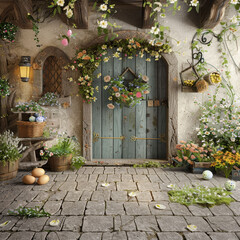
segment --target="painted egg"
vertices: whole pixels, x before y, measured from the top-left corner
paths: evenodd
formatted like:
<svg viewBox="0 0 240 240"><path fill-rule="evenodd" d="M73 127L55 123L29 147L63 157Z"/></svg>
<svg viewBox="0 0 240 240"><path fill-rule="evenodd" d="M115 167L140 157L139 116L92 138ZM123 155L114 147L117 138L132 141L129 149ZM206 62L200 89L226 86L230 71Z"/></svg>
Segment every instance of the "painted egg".
<svg viewBox="0 0 240 240"><path fill-rule="evenodd" d="M25 184L31 185L31 184L35 183L36 179L34 176L29 175L25 175L22 179L22 182Z"/></svg>
<svg viewBox="0 0 240 240"><path fill-rule="evenodd" d="M37 182L39 185L43 185L49 182L50 179L48 175L44 175L40 177L39 178Z"/></svg>
<svg viewBox="0 0 240 240"><path fill-rule="evenodd" d="M37 177L37 178L43 176L45 174L45 170L42 168L36 168L32 170L32 176Z"/></svg>
<svg viewBox="0 0 240 240"><path fill-rule="evenodd" d="M29 119L30 122L35 122L36 118L34 116L30 116Z"/></svg>
<svg viewBox="0 0 240 240"><path fill-rule="evenodd" d="M70 37L72 34L72 30L69 29L67 32L67 36Z"/></svg>
<svg viewBox="0 0 240 240"><path fill-rule="evenodd" d="M231 180L229 180L225 182L225 186L226 190L231 191L235 189L236 187L236 182Z"/></svg>
<svg viewBox="0 0 240 240"><path fill-rule="evenodd" d="M44 117L40 116L36 118L36 122L44 122Z"/></svg>
<svg viewBox="0 0 240 240"><path fill-rule="evenodd" d="M213 173L209 170L205 170L202 174L202 178L206 180L210 180L213 176Z"/></svg>
<svg viewBox="0 0 240 240"><path fill-rule="evenodd" d="M39 113L34 113L34 117L36 118L39 117Z"/></svg>

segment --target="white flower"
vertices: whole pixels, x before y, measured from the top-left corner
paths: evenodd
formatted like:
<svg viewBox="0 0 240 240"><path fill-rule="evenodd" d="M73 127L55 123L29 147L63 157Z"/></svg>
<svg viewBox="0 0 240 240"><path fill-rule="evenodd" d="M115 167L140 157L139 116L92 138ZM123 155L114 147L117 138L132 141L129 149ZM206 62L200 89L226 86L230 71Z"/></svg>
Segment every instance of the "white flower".
<svg viewBox="0 0 240 240"><path fill-rule="evenodd" d="M149 40L149 44L153 46L155 45L155 40Z"/></svg>
<svg viewBox="0 0 240 240"><path fill-rule="evenodd" d="M108 22L105 20L101 20L103 21L98 22L99 27L106 29L108 25Z"/></svg>
<svg viewBox="0 0 240 240"><path fill-rule="evenodd" d="M235 15L229 20L234 24L238 22L236 21L238 21L236 16Z"/></svg>
<svg viewBox="0 0 240 240"><path fill-rule="evenodd" d="M231 141L234 142L235 142L235 138L233 137L231 137Z"/></svg>
<svg viewBox="0 0 240 240"><path fill-rule="evenodd" d="M115 94L116 97L120 97L120 93L118 92L116 93Z"/></svg>
<svg viewBox="0 0 240 240"><path fill-rule="evenodd" d="M161 12L162 7L161 9L162 5L160 2L155 2L154 4L159 6L157 7L155 7L154 10L156 12Z"/></svg>
<svg viewBox="0 0 240 240"><path fill-rule="evenodd" d="M100 10L103 11L107 11L107 5L105 4L101 4L100 6Z"/></svg>
<svg viewBox="0 0 240 240"><path fill-rule="evenodd" d="M160 31L159 28L155 27L152 27L150 31L150 33L155 34L153 35L157 35Z"/></svg>
<svg viewBox="0 0 240 240"><path fill-rule="evenodd" d="M169 0L169 3L173 4L178 0Z"/></svg>
<svg viewBox="0 0 240 240"><path fill-rule="evenodd" d="M69 18L71 18L73 15L73 11L70 9L69 8L66 12L66 16Z"/></svg>
<svg viewBox="0 0 240 240"><path fill-rule="evenodd" d="M57 3L57 5L63 7L65 2L64 0L58 0Z"/></svg>
<svg viewBox="0 0 240 240"><path fill-rule="evenodd" d="M191 0L190 5L190 6L194 6L194 7L198 6L199 2L198 0Z"/></svg>
<svg viewBox="0 0 240 240"><path fill-rule="evenodd" d="M238 4L238 0L231 0L230 3L233 4Z"/></svg>
<svg viewBox="0 0 240 240"><path fill-rule="evenodd" d="M166 14L165 13L161 13L160 16L162 18L166 18Z"/></svg>

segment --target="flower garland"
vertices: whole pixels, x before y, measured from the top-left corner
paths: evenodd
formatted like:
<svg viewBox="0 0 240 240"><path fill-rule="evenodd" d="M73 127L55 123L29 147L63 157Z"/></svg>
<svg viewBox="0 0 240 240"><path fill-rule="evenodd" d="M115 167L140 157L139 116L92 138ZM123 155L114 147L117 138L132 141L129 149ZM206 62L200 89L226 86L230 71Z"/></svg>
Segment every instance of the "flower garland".
<svg viewBox="0 0 240 240"><path fill-rule="evenodd" d="M104 82L105 82L109 84L104 86L104 89L107 90L110 95L108 99L108 100L112 102L107 105L109 109L114 109L115 107L114 102L117 105L130 107L134 107L136 104L140 104L140 101L144 99L143 94L148 94L149 85L147 83L149 79L147 76L139 76L127 84L124 81L124 77L120 76L116 78L112 78L108 75L104 77Z"/></svg>
<svg viewBox="0 0 240 240"><path fill-rule="evenodd" d="M11 23L6 22L2 22L1 24L0 22L0 38L8 42L14 42L15 40L15 36L18 29L18 27Z"/></svg>
<svg viewBox="0 0 240 240"><path fill-rule="evenodd" d="M65 2L65 0L53 0L49 6L48 7L48 8L52 8L54 9L53 12L53 16L57 14L55 13L59 13L59 14L63 11L65 11L65 16L66 14L67 18L71 18L73 17L73 13L74 5L77 0L70 0Z"/></svg>
<svg viewBox="0 0 240 240"><path fill-rule="evenodd" d="M94 95L95 90L98 91L98 85L95 89L92 85L93 80L95 77L99 78L101 77L101 72L96 76L94 74L94 72L98 67L103 60L103 64L111 58L122 60L123 55L124 56L131 60L134 56L138 56L142 59L146 54L150 54L151 57L154 57L155 61L158 61L161 57L161 53L171 53L172 50L169 44L159 43L155 45L151 45L145 40L137 39L131 38L133 39L123 39L111 41L106 43L102 45L97 45L90 48L86 50L77 50L73 63L65 67L67 69L71 69L75 71L79 71L81 75L79 77L75 82L79 85L79 93L87 103L95 102L97 99ZM116 49L112 55L108 55L108 49ZM72 77L70 77L67 79L71 82L74 81ZM151 58L147 57L146 61L150 62Z"/></svg>

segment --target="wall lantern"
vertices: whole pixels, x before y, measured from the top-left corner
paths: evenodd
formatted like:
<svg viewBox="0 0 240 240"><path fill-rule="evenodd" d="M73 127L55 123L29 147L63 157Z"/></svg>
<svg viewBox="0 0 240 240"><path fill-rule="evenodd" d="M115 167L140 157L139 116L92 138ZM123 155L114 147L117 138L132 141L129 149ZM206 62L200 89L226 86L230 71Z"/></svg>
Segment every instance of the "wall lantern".
<svg viewBox="0 0 240 240"><path fill-rule="evenodd" d="M20 73L21 81L24 82L28 82L30 77L30 71L31 63L30 65L31 59L31 57L29 56L21 56L21 60L19 64L20 68Z"/></svg>

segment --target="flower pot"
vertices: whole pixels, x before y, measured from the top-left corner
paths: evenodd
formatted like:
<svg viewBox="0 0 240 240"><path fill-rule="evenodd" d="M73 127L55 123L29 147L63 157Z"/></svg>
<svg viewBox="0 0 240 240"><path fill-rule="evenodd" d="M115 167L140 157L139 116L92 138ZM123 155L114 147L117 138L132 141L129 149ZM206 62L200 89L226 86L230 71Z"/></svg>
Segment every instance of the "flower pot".
<svg viewBox="0 0 240 240"><path fill-rule="evenodd" d="M67 154L69 155L59 156L53 156L48 159L49 167L51 171L60 172L60 171L64 171L69 169L71 165L72 154Z"/></svg>
<svg viewBox="0 0 240 240"><path fill-rule="evenodd" d="M0 160L0 181L2 181L14 178L15 177L16 177L18 171L18 167L19 161L17 160L14 162L6 162L5 165Z"/></svg>
<svg viewBox="0 0 240 240"><path fill-rule="evenodd" d="M193 162L193 165L191 165L191 169L190 169L192 173L203 173L203 171L207 170L214 171L214 167L211 167L212 162Z"/></svg>

